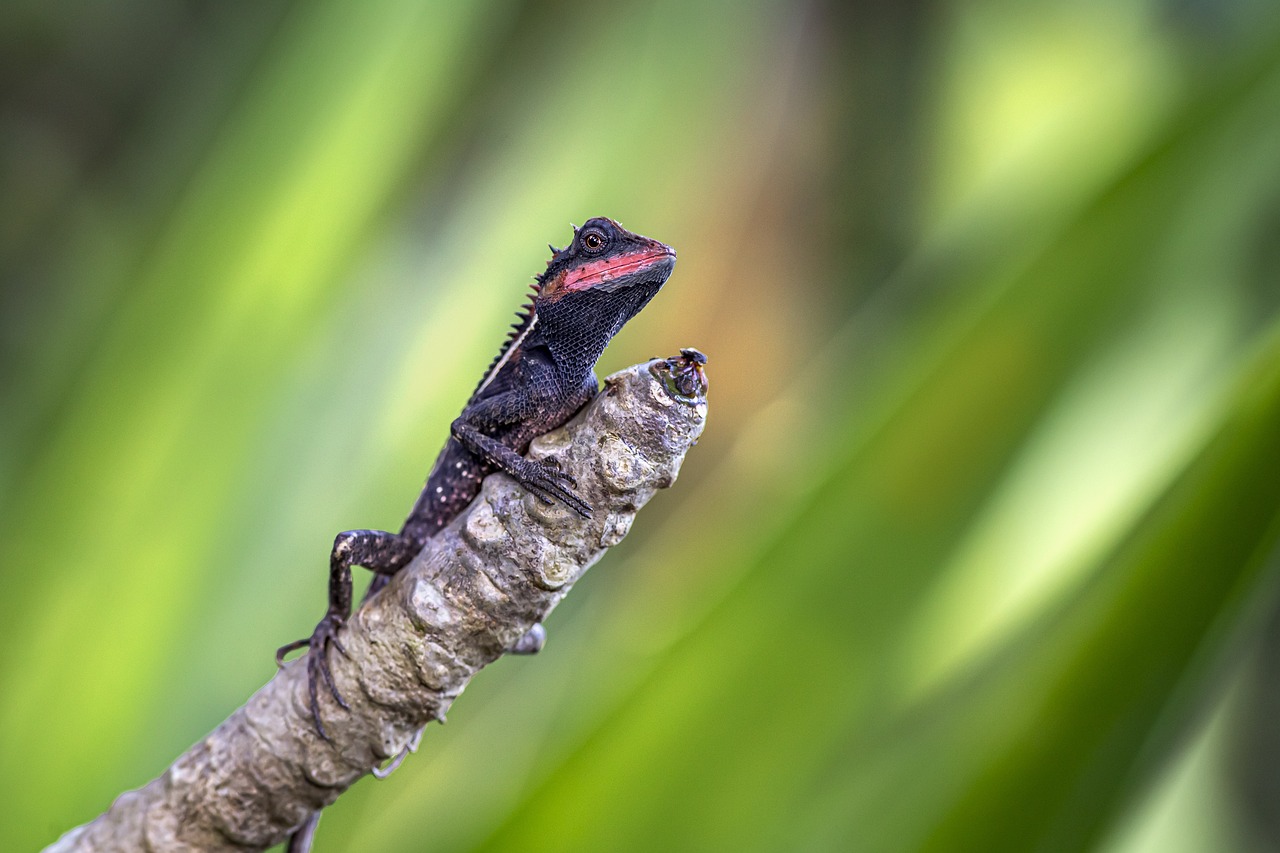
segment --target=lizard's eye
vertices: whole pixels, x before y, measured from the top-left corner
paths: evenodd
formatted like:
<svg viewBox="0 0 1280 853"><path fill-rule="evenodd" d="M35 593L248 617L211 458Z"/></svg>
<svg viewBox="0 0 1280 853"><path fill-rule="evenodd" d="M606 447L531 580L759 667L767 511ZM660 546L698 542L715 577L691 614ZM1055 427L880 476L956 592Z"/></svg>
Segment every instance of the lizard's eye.
<svg viewBox="0 0 1280 853"><path fill-rule="evenodd" d="M597 254L605 249L609 240L602 232L592 229L584 232L581 238L581 244L586 251L591 254Z"/></svg>

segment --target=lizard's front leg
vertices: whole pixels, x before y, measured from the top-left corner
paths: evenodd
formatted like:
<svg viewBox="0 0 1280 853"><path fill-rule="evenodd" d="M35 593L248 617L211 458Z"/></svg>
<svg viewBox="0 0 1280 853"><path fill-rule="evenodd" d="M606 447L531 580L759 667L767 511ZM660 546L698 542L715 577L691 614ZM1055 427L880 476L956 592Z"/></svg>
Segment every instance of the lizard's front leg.
<svg viewBox="0 0 1280 853"><path fill-rule="evenodd" d="M492 437L485 434L460 417L451 426L452 435L472 453L488 461L512 477L541 500L549 504L558 499L585 519L592 516L592 508L571 489L576 484L572 477L560 470L557 465L527 459Z"/></svg>
<svg viewBox="0 0 1280 853"><path fill-rule="evenodd" d="M318 682L323 680L335 701L344 709L350 708L337 689L330 670L327 655L330 644L345 656L346 652L337 638L337 632L345 623L351 612L352 596L351 565L360 565L381 575L392 575L410 562L419 547L407 537L386 531L368 530L353 530L340 533L336 538L330 555L329 606L326 615L318 624L310 638L299 640L281 647L276 652L277 664L282 665L286 654L302 647L309 648L307 659L310 707L317 732L326 740L330 739L321 721L318 697Z"/></svg>

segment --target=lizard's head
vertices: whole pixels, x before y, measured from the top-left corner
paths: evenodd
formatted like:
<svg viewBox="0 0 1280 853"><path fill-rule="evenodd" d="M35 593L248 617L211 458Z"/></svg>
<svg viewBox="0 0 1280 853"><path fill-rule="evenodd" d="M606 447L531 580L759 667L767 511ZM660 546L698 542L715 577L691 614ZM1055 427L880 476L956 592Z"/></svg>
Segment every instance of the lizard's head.
<svg viewBox="0 0 1280 853"><path fill-rule="evenodd" d="M655 294L672 272L676 258L674 250L658 241L630 232L611 219L599 217L588 220L581 228L576 228L572 242L563 249L552 248L553 255L544 273L539 277L535 304L540 307L562 302L576 301L581 295L592 294L593 303L603 294L622 294L639 290Z"/></svg>

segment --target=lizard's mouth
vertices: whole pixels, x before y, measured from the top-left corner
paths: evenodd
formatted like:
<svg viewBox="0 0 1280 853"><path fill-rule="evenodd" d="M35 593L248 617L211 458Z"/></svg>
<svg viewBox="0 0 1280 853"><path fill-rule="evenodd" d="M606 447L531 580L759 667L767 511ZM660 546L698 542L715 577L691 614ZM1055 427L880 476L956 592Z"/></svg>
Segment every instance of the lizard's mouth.
<svg viewBox="0 0 1280 853"><path fill-rule="evenodd" d="M655 242L653 246L588 263L568 271L563 282L563 289L566 293L594 288L611 291L641 281L652 283L663 283L670 274L677 258L674 250L663 244Z"/></svg>

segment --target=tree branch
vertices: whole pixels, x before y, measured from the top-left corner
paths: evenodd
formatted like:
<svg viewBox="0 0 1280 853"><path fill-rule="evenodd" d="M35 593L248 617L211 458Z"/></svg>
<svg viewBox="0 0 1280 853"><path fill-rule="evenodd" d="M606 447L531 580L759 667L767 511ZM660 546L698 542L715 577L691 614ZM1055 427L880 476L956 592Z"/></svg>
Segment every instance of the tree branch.
<svg viewBox="0 0 1280 853"><path fill-rule="evenodd" d="M559 505L543 505L503 474L488 477L478 500L426 545L421 554L382 592L359 609L339 638L349 656L331 651L332 675L352 709L342 711L323 690L321 710L332 744L319 737L310 718L305 664L293 661L226 720L145 787L122 794L102 816L63 835L47 851L256 851L280 843L314 811L331 803L355 781L415 744L427 722L440 720L477 671L506 652L549 613L587 569L628 532L638 509L675 479L684 455L702 431L707 408L700 356L686 355L634 366L607 379L604 391L568 426L533 442L531 457L554 456L577 481L577 490L595 509L586 520Z"/></svg>

